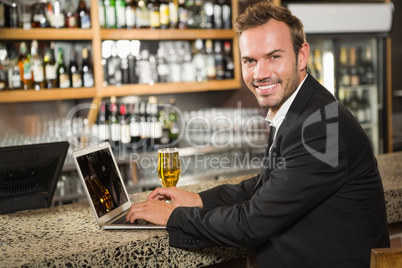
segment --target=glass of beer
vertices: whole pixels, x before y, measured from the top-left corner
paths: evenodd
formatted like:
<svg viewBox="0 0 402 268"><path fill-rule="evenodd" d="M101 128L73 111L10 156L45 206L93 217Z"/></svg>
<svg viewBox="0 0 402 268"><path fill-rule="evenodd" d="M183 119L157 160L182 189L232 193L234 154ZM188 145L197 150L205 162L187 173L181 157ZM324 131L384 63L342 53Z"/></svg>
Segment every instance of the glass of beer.
<svg viewBox="0 0 402 268"><path fill-rule="evenodd" d="M180 163L179 150L176 148L163 148L158 150L158 175L163 187L172 187L176 186L180 176L181 172L181 167Z"/></svg>

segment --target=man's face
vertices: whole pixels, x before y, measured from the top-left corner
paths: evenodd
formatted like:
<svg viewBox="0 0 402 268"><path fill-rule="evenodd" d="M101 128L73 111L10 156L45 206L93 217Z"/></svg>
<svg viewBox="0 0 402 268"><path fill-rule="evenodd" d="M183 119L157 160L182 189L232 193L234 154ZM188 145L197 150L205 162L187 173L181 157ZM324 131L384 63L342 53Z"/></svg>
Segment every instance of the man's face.
<svg viewBox="0 0 402 268"><path fill-rule="evenodd" d="M258 102L261 107L270 108L275 114L281 106L291 95L297 88L305 76L305 69L308 55L309 47L307 43L303 44L296 64L296 56L294 52L289 29L285 23L271 19L266 24L244 31L239 38L239 44L241 56L242 69L243 79L250 90L256 97Z"/></svg>

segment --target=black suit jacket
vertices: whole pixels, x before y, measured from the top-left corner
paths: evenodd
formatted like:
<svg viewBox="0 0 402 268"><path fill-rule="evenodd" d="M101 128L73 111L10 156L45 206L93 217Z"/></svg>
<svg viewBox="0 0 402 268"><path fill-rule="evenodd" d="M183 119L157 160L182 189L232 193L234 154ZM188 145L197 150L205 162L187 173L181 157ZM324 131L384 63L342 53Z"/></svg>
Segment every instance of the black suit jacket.
<svg viewBox="0 0 402 268"><path fill-rule="evenodd" d="M260 267L369 267L371 248L389 246L383 187L369 140L364 131L349 111L343 106L323 87L312 76L308 75L280 127L270 152L268 164L263 167L260 175L236 185L225 185L200 193L204 205L204 209L180 207L174 210L168 222L170 244L177 247L194 248L217 246L223 245L228 246L254 248Z"/></svg>

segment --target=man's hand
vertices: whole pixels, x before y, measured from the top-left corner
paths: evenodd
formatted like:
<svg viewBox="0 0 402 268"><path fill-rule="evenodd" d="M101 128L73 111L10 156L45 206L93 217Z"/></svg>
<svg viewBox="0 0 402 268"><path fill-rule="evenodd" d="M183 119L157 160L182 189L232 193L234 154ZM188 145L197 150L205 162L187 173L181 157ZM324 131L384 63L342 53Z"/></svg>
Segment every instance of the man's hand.
<svg viewBox="0 0 402 268"><path fill-rule="evenodd" d="M175 207L174 205L167 203L163 201L155 200L149 200L139 203L133 204L130 208L125 219L129 222L133 223L137 219L143 219L152 223L159 225L166 225L169 218L171 214Z"/></svg>
<svg viewBox="0 0 402 268"><path fill-rule="evenodd" d="M174 187L167 188L157 188L148 196L148 200L156 200L167 201L176 207L182 206L191 207L198 207L203 208L203 204L201 199L199 195L195 193L185 191L181 189Z"/></svg>

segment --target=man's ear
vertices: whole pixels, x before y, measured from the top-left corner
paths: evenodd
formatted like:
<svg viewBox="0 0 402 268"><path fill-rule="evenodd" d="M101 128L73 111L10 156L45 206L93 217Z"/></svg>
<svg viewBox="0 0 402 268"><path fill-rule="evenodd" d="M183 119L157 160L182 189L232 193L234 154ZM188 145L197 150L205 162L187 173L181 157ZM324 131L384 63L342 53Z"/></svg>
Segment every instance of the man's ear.
<svg viewBox="0 0 402 268"><path fill-rule="evenodd" d="M306 69L307 67L307 63L309 55L310 47L308 43L303 43L299 51L298 60L298 64L300 72L301 71Z"/></svg>

